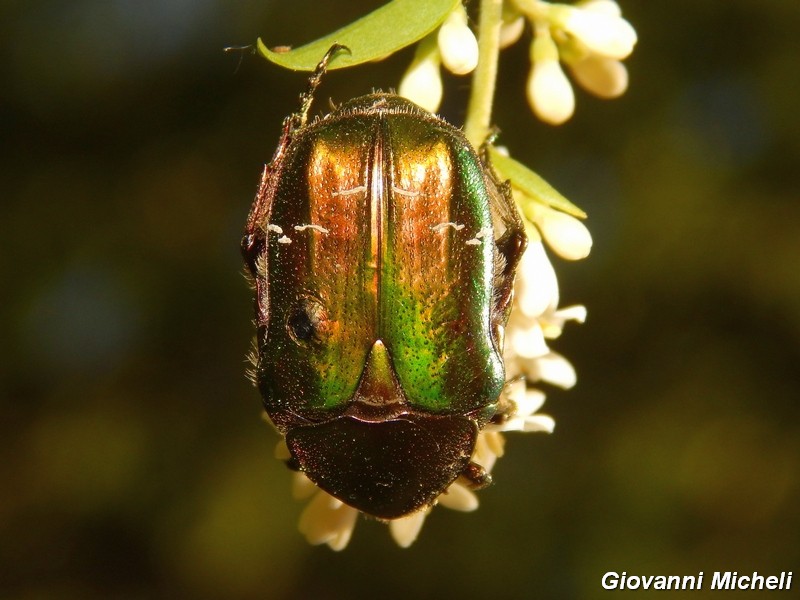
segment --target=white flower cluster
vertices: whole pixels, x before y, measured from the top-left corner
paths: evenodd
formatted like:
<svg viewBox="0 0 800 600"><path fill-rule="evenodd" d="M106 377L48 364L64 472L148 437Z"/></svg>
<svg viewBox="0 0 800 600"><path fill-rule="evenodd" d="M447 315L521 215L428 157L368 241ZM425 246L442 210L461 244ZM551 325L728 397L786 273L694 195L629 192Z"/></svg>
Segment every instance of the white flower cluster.
<svg viewBox="0 0 800 600"><path fill-rule="evenodd" d="M574 369L567 359L550 349L547 341L561 336L565 323L569 321L584 322L587 314L586 308L580 304L559 308L559 289L555 271L547 255L542 239L562 258L574 260L586 257L590 251L592 240L587 228L577 219L550 208L537 208L536 225L542 237L533 229L529 229L529 245L521 261L516 278L514 303L506 330L504 354L507 379L517 382L509 395L517 405L517 415L504 424L503 431L552 431L553 423L545 429L542 415L532 414L544 403L544 393L529 386L540 381L566 389L575 385L577 377Z"/></svg>
<svg viewBox="0 0 800 600"><path fill-rule="evenodd" d="M561 60L565 63L577 83L587 91L601 98L616 98L627 90L628 76L626 68L620 61L630 55L637 40L636 32L627 20L622 18L619 6L612 0L589 0L573 6L549 3L536 0L513 0L513 4L532 23L535 35L530 50L532 65L527 87L527 98L535 114L544 121L556 125L567 121L574 113L575 101L573 89L561 65Z"/></svg>
<svg viewBox="0 0 800 600"><path fill-rule="evenodd" d="M530 48L532 66L526 89L528 101L536 115L545 122L556 125L567 121L575 111L575 98L572 86L562 66L566 65L575 81L587 91L601 98L615 98L624 93L628 84L628 73L621 60L630 55L637 40L636 30L621 15L620 6L613 0L586 0L574 5L557 4L539 0L507 0L505 18L500 31L500 47L505 48L520 39L527 21L531 23L534 35ZM461 75L472 72L478 64L478 43L467 23L467 14L460 4L438 31L420 42L413 60L401 82L398 93L432 112L438 110L442 97L441 63L453 73Z"/></svg>

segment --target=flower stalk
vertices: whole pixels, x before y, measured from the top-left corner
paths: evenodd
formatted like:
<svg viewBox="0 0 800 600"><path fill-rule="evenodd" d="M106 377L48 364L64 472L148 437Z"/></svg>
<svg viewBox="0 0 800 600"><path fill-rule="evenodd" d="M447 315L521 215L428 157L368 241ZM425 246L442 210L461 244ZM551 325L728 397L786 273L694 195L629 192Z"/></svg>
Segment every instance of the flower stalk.
<svg viewBox="0 0 800 600"><path fill-rule="evenodd" d="M465 134L467 138L476 148L481 146L489 136L492 123L491 119L498 67L500 47L500 34L502 23L502 0L481 0L478 27L478 41L479 55L478 64L473 75L472 85L465 124Z"/></svg>

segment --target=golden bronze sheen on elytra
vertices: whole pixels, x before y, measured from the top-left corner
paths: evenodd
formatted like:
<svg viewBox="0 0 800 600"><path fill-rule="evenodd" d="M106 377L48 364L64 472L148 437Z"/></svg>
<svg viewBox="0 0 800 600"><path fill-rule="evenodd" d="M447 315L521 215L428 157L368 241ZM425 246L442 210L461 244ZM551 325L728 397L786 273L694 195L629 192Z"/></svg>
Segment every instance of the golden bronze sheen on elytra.
<svg viewBox="0 0 800 600"><path fill-rule="evenodd" d="M498 400L505 383L501 333L507 319L516 267L526 242L523 227L507 189L499 183L459 130L399 96L379 93L356 98L310 124L304 122L313 91L325 66L324 60L314 75L301 112L286 119L283 135L271 163L266 167L241 246L256 289L257 352L254 372L269 418L286 439L291 456L288 466L304 472L315 484L350 506L381 519L395 519L429 506L460 475L479 487L488 484L489 476L470 460L479 430L498 415Z"/></svg>

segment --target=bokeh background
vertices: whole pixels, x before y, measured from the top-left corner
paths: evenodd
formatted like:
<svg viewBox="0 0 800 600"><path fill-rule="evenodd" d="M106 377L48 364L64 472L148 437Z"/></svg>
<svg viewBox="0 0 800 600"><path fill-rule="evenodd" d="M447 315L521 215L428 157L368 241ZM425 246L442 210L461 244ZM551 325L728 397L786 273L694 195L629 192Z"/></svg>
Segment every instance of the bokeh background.
<svg viewBox="0 0 800 600"><path fill-rule="evenodd" d="M0 395L0 595L4 598L223 598L487 597L596 598L605 571L682 575L723 570L800 573L800 76L800 4L795 0L621 2L641 41L629 62L631 90L611 103L579 94L576 118L557 129L536 122L525 103L526 44L504 53L496 118L504 143L589 213L595 245L591 258L576 264L556 260L564 302L588 305L588 323L569 327L554 346L576 364L580 383L569 393L552 389L545 409L558 420L554 436L512 436L495 472L496 485L480 494L482 508L471 515L436 509L412 549L397 549L380 523L362 521L346 552L308 546L295 529L302 505L289 497L290 474L272 456L277 437L260 419L260 398L244 379L244 358L252 334L250 293L241 275L238 242L261 168L273 152L283 116L294 110L306 76L281 70L256 57L222 54L223 46L250 44L260 35L271 45L304 43L374 9L379 2L64 0L0 4L0 208ZM396 85L411 55L407 50L383 62L328 75L319 94L320 105ZM463 120L466 80L448 76L444 115L457 124Z"/></svg>

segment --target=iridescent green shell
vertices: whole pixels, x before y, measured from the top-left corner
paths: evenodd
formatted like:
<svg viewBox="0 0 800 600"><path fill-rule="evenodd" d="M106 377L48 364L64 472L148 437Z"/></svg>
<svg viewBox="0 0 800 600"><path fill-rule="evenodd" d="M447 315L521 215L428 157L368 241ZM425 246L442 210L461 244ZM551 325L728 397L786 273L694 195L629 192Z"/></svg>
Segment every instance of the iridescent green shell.
<svg viewBox="0 0 800 600"><path fill-rule="evenodd" d="M244 241L245 255L256 279L258 336L257 382L269 417L286 437L295 467L328 492L364 512L388 520L430 505L468 466L478 432L492 415L505 382L501 343L515 267L525 239L510 200L458 129L396 95L375 94L352 100L320 120L287 133L264 177Z"/></svg>

